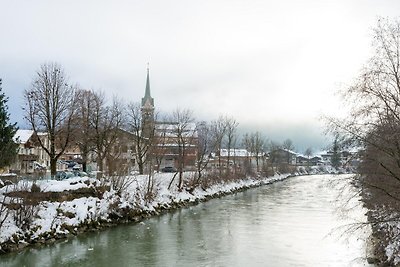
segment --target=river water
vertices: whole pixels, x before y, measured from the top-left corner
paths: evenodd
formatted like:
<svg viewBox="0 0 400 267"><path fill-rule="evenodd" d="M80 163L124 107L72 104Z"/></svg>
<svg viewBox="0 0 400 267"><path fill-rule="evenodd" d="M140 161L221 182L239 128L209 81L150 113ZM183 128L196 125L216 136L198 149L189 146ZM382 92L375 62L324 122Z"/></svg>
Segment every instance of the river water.
<svg viewBox="0 0 400 267"><path fill-rule="evenodd" d="M365 266L369 266L365 261L368 229L354 230L349 224L366 221L364 213L359 201L352 199L348 202L348 197L353 190L342 185L348 185L347 176L316 175L318 176L301 176L210 201L146 220L141 223L120 226L96 233L90 233L38 249L31 248L19 253L0 256L0 266L180 266Z"/></svg>

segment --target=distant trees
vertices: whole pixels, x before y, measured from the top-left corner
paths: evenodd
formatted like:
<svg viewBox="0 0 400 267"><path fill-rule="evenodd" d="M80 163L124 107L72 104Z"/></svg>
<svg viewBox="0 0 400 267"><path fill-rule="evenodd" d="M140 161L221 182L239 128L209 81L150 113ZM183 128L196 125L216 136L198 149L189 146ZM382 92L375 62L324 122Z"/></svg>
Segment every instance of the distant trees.
<svg viewBox="0 0 400 267"><path fill-rule="evenodd" d="M291 139L287 139L283 142L282 147L282 148L288 150L293 151L295 148L293 143Z"/></svg>
<svg viewBox="0 0 400 267"><path fill-rule="evenodd" d="M247 166L248 171L252 170L251 169L251 157L254 157L256 161L256 168L257 172L260 171L260 160L263 156L263 150L265 146L265 140L258 131L250 134L246 133L243 137L242 141L244 146L249 153L248 154L249 157L248 162L249 166Z"/></svg>
<svg viewBox="0 0 400 267"><path fill-rule="evenodd" d="M0 169L4 167L8 166L12 163L16 156L18 148L18 145L13 138L18 128L17 129L16 123L10 124L9 120L9 116L7 103L8 99L2 91L2 79L0 79Z"/></svg>
<svg viewBox="0 0 400 267"><path fill-rule="evenodd" d="M56 175L56 166L57 160L64 152L71 140L73 115L75 111L75 88L69 84L66 76L61 66L56 63L48 63L41 66L33 80L32 87L24 91L25 109L26 112L25 117L28 122L36 133L41 132L45 132L44 136L38 134L38 140L40 145L49 156L50 160L50 167L52 176Z"/></svg>
<svg viewBox="0 0 400 267"><path fill-rule="evenodd" d="M311 147L309 147L305 150L304 154L309 160L312 155L313 151Z"/></svg>

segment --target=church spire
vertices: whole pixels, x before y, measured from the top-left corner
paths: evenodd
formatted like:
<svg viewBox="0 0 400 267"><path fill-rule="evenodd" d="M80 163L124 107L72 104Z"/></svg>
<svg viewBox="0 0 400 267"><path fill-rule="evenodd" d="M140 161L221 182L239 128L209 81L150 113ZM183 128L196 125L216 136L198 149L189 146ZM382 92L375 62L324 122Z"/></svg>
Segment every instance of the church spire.
<svg viewBox="0 0 400 267"><path fill-rule="evenodd" d="M147 103L145 102L150 101L150 103L149 104L154 107L154 100L151 96L150 90L150 86L149 71L149 66L147 66L147 77L146 82L145 95L143 99L142 97L142 107Z"/></svg>
<svg viewBox="0 0 400 267"><path fill-rule="evenodd" d="M150 137L152 134L154 127L154 99L151 97L150 90L149 67L147 65L147 75L146 84L145 95L142 99L141 105L142 121L143 136L146 137Z"/></svg>
<svg viewBox="0 0 400 267"><path fill-rule="evenodd" d="M151 97L150 92L150 87L149 72L149 67L147 67L147 74L146 87L145 94L145 98L150 97Z"/></svg>

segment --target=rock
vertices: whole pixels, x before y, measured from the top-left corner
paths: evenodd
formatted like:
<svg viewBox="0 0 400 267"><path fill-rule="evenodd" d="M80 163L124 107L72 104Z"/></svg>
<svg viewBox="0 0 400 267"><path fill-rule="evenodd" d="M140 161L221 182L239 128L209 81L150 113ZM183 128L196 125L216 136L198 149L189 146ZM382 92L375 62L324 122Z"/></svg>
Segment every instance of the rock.
<svg viewBox="0 0 400 267"><path fill-rule="evenodd" d="M377 258L373 257L367 257L367 263L370 264L378 264L379 262L379 260Z"/></svg>

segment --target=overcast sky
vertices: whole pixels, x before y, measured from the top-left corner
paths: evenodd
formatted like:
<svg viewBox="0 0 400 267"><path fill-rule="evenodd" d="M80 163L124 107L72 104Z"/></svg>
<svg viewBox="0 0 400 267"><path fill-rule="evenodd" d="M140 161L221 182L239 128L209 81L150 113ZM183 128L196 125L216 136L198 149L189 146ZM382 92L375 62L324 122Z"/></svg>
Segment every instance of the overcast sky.
<svg viewBox="0 0 400 267"><path fill-rule="evenodd" d="M158 110L169 112L178 107L192 109L198 119L212 120L222 114L236 118L240 124L241 131L261 131L266 137L278 141L291 137L300 152L310 145L316 150L327 144L326 138L322 135L320 115L339 113L342 109L333 92L350 84L371 54L371 36L378 17L398 18L400 11L400 0L336 0L332 1L314 0L225 0L179 1L175 0L143 1L52 1L16 1L0 0L0 76L3 80L3 90L10 99L8 104L12 120L18 122L21 127L26 127L22 119L23 91L29 87L36 71L43 62L55 61L63 66L71 82L78 83L84 88L105 91L108 98L116 95L127 101L139 101L144 94L147 62L150 63L151 92Z"/></svg>

